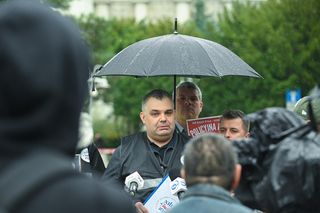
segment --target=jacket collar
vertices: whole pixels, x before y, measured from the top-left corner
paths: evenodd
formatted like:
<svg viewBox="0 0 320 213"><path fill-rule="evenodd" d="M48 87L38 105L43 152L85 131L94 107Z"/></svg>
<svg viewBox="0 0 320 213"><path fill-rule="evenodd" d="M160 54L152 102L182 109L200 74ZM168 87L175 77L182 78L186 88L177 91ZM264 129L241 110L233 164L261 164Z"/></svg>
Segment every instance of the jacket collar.
<svg viewBox="0 0 320 213"><path fill-rule="evenodd" d="M183 199L185 199L189 197L200 197L198 196L205 197L209 197L213 199L222 200L227 202L240 203L237 199L231 196L230 192L229 192L221 187L211 184L197 184L195 185L194 185L189 188L188 189L186 193L183 197Z"/></svg>

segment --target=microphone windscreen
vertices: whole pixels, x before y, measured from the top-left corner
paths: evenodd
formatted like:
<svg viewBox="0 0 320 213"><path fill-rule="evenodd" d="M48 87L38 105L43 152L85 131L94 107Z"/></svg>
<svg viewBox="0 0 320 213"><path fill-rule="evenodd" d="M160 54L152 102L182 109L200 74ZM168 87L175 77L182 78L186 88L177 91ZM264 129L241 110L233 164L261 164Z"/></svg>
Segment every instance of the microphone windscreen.
<svg viewBox="0 0 320 213"><path fill-rule="evenodd" d="M169 176L171 180L172 181L176 179L177 177L181 177L180 173L180 169L174 168L172 169L170 169L169 172Z"/></svg>

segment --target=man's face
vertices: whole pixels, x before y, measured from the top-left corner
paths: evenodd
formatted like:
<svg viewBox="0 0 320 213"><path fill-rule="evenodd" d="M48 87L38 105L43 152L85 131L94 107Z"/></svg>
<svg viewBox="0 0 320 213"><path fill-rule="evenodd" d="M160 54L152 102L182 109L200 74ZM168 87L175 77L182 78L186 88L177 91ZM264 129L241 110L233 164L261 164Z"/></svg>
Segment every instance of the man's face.
<svg viewBox="0 0 320 213"><path fill-rule="evenodd" d="M157 144L165 143L171 140L174 131L175 125L175 114L172 101L168 98L164 98L160 100L151 97L146 103L144 109L140 114L140 117L144 125L145 124L148 137L151 141Z"/></svg>
<svg viewBox="0 0 320 213"><path fill-rule="evenodd" d="M238 139L245 138L249 136L249 132L247 131L246 130L241 119L242 118L236 118L234 119L222 119L220 122L220 128L219 126L220 133L224 135L224 137L228 139L229 140L233 140Z"/></svg>
<svg viewBox="0 0 320 213"><path fill-rule="evenodd" d="M197 93L196 90L189 88L180 88L177 90L176 97L176 113L177 121L181 124L179 125L185 126L186 124L185 123L187 119L193 119L198 118L201 111L202 111L203 103L199 98Z"/></svg>

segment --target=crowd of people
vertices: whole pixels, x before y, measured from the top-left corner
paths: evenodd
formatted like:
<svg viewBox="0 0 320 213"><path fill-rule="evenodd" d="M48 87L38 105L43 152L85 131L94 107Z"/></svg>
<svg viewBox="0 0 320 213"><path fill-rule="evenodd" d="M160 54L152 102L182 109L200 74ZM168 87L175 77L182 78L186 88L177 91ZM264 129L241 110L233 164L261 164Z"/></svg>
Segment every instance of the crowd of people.
<svg viewBox="0 0 320 213"><path fill-rule="evenodd" d="M199 118L204 105L200 88L195 83L187 81L179 83L175 89L176 99L166 91L161 89L152 89L142 96L140 118L146 130L122 138L105 170L96 147L88 146L84 155L88 162L100 162L95 168L104 174L93 178L75 171L73 160L79 138L79 119L87 88L88 71L91 66L90 53L78 28L69 20L42 3L16 0L3 3L0 8L0 69L3 74L1 80L0 169L0 212L3 208L8 212L94 212L132 212L147 213L151 211L143 205L171 171L179 171L179 176L185 180L188 188L178 204L168 211L173 213L186 212L271 212L320 212L320 206L317 193L320 189L320 137L318 133L320 124L320 94L317 90L299 102L293 112L282 108L269 108L247 115L239 109L226 109L220 119L218 134L210 133L201 134L192 138L188 135L186 121Z"/></svg>

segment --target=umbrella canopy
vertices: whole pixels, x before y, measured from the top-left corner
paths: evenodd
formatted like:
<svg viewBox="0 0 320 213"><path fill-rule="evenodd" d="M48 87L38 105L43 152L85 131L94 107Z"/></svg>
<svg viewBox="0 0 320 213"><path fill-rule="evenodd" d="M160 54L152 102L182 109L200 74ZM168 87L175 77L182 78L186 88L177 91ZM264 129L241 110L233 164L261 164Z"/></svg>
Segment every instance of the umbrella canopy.
<svg viewBox="0 0 320 213"><path fill-rule="evenodd" d="M225 47L215 42L196 37L178 34L177 29L177 19L175 19L175 29L173 34L165 35L142 40L131 45L122 50L96 72L93 76L126 76L141 77L164 76L174 76L174 88L176 88L176 76L193 77L219 77L231 75L237 76L262 77L257 72L241 59L241 58ZM175 105L176 92L173 88L174 109Z"/></svg>
<svg viewBox="0 0 320 213"><path fill-rule="evenodd" d="M196 37L179 34L176 32L172 34L142 40L131 45L124 49L116 55L101 68L94 76L129 76L140 77L163 76L207 77L213 76L218 77L232 75L256 77L261 77L258 73L234 53L225 47L215 42Z"/></svg>

